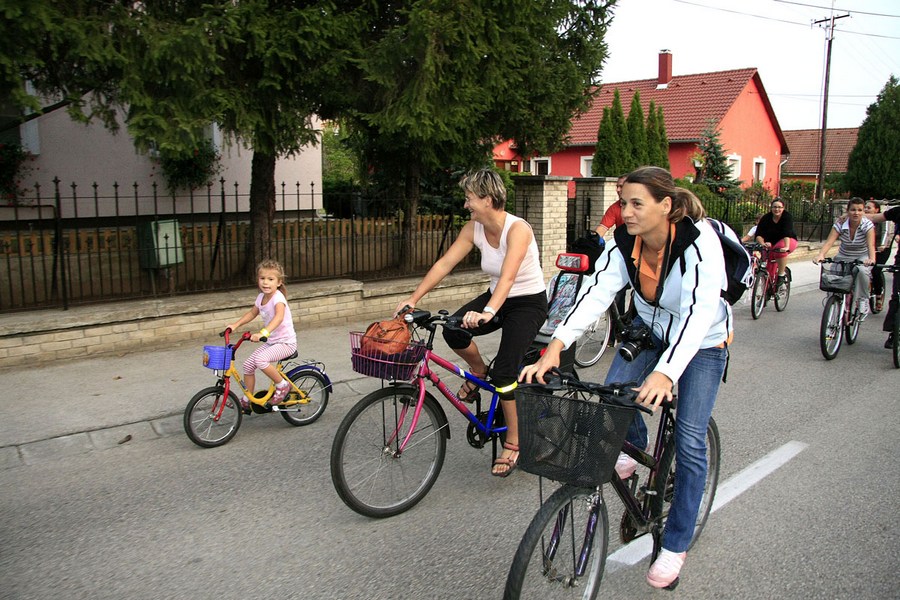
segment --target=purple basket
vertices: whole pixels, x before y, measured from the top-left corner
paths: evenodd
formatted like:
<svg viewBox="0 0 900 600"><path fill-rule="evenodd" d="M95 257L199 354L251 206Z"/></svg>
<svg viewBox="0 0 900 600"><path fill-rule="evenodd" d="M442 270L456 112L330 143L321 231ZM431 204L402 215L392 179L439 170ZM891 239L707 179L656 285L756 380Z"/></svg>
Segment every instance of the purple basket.
<svg viewBox="0 0 900 600"><path fill-rule="evenodd" d="M230 368L231 364L232 351L230 347L210 346L204 346L203 355L203 366L213 370L226 370Z"/></svg>
<svg viewBox="0 0 900 600"><path fill-rule="evenodd" d="M378 349L379 340L375 338L367 338L363 332L351 332L351 363L354 371L364 375L389 380L408 381L414 376L417 366L425 356L426 348L423 342L413 341L408 344L405 350L397 353L387 354Z"/></svg>

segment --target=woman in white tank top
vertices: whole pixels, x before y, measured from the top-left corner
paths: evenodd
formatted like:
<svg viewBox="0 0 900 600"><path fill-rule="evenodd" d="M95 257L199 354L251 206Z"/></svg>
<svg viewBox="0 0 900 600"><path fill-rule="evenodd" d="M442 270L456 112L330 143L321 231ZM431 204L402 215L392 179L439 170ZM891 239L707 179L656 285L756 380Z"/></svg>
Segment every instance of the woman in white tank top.
<svg viewBox="0 0 900 600"><path fill-rule="evenodd" d="M518 458L518 433L516 408L512 393L524 355L547 316L547 304L544 279L537 246L531 227L525 220L505 212L506 190L498 174L487 168L465 175L459 184L466 194L465 208L470 212L470 221L465 224L456 240L428 272L410 297L398 303L397 312L407 306L413 307L477 246L481 253L481 268L490 278L489 289L459 309L455 314L463 318L463 327L473 336L483 335L501 329L501 342L490 374L493 385L498 388L509 387L501 396L501 404L508 429L503 451L493 465L492 474L504 478L515 469ZM465 333L456 332L444 328L443 333L446 342L466 363L470 372L480 378L487 378L487 366L475 342ZM466 382L458 392L460 400L471 402L478 396L477 389Z"/></svg>

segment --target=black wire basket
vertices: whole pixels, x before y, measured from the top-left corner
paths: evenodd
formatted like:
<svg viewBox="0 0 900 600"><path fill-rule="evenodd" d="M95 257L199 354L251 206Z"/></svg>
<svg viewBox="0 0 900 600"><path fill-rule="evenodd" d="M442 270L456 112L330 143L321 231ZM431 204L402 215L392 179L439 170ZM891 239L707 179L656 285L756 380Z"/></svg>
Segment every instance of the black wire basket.
<svg viewBox="0 0 900 600"><path fill-rule="evenodd" d="M636 408L598 401L596 397L592 401L552 394L539 388L521 388L516 390L520 452L518 464L524 471L560 482L582 487L594 487L607 483L611 478Z"/></svg>
<svg viewBox="0 0 900 600"><path fill-rule="evenodd" d="M841 293L846 294L851 292L853 288L856 269L854 264L850 263L834 262L836 263L825 263L821 264L820 282L819 286L822 291L834 293Z"/></svg>

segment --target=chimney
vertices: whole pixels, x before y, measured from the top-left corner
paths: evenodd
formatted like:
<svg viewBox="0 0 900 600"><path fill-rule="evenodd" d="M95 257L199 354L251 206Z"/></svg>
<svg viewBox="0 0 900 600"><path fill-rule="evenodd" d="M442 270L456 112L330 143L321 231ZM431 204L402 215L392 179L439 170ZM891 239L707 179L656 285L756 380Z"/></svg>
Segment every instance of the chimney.
<svg viewBox="0 0 900 600"><path fill-rule="evenodd" d="M667 49L662 49L659 54L659 69L657 89L665 89L672 80L672 56L671 51Z"/></svg>

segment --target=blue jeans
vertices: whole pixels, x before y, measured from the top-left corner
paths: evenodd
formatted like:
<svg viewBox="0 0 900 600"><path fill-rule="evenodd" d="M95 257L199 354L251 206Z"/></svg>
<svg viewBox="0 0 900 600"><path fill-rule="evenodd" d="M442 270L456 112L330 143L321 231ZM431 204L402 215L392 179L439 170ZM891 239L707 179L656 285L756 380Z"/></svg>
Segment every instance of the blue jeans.
<svg viewBox="0 0 900 600"><path fill-rule="evenodd" d="M675 444L677 471L673 500L666 523L663 538L663 548L678 553L686 551L692 538L706 479L707 470L706 447L706 432L726 363L726 350L722 348L700 349L690 362L677 383L677 415L675 431ZM606 378L606 383L636 381L640 384L652 370L658 360L657 350L644 350L633 362L627 362L617 352ZM637 412L629 429L627 440L638 448L646 448L648 441L647 429L641 414ZM659 349L659 339L654 337L654 342Z"/></svg>

